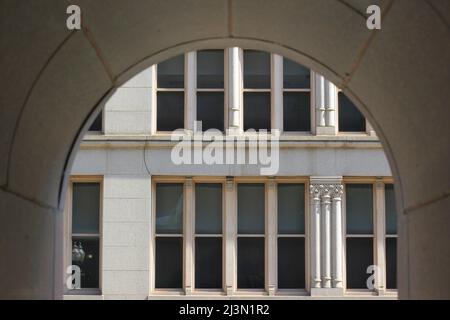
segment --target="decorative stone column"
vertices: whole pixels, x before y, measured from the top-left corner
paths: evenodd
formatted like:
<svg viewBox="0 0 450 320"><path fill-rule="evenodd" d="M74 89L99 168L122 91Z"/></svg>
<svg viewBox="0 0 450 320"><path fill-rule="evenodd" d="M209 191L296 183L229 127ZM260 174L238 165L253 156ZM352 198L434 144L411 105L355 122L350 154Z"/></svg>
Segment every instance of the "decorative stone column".
<svg viewBox="0 0 450 320"><path fill-rule="evenodd" d="M185 206L184 223L185 244L186 248L185 255L185 265L184 290L186 295L191 295L194 288L194 270L192 267L194 264L194 239L195 225L193 217L194 215L194 186L192 178L186 178L184 189L185 187Z"/></svg>
<svg viewBox="0 0 450 320"><path fill-rule="evenodd" d="M224 228L225 242L225 290L227 296L233 295L236 288L236 279L234 270L235 270L237 261L235 253L237 229L236 197L235 196L235 183L233 177L227 177L225 188L225 224Z"/></svg>
<svg viewBox="0 0 450 320"><path fill-rule="evenodd" d="M342 203L341 199L343 192L342 177L311 177L310 193L311 215L311 296L339 296L343 295L342 282L342 245L343 234L342 223Z"/></svg>
<svg viewBox="0 0 450 320"><path fill-rule="evenodd" d="M342 272L343 268L343 260L342 256L343 248L343 239L342 216L342 206L343 184L333 185L332 193L332 211L331 224L333 227L331 230L332 234L331 235L332 239L331 244L332 268L332 284L333 288L343 288L343 276Z"/></svg>
<svg viewBox="0 0 450 320"><path fill-rule="evenodd" d="M243 50L237 47L226 48L226 53L228 61L228 66L226 84L228 89L228 93L226 97L226 101L228 108L228 129L231 134L238 134L243 131L243 121L242 108L243 98L242 94L243 80Z"/></svg>
<svg viewBox="0 0 450 320"><path fill-rule="evenodd" d="M320 258L320 214L321 210L320 205L320 191L318 185L310 185L311 205L311 237L310 235L311 241L311 288L321 288L321 281Z"/></svg>
<svg viewBox="0 0 450 320"><path fill-rule="evenodd" d="M338 88L331 82L326 79L321 75L315 72L311 72L313 91L312 99L315 112L315 135L336 135L338 131L337 118Z"/></svg>

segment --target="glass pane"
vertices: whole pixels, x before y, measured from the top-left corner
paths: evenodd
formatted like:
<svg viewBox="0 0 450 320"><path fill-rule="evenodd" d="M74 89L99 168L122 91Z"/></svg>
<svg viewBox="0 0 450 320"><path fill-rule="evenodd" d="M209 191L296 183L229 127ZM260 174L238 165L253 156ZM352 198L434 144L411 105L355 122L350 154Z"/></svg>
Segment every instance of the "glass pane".
<svg viewBox="0 0 450 320"><path fill-rule="evenodd" d="M361 112L357 108L341 91L338 96L339 100L338 102L339 106L338 105L339 113L339 131L346 132L366 132L366 124L365 119Z"/></svg>
<svg viewBox="0 0 450 320"><path fill-rule="evenodd" d="M304 184L278 184L278 192L277 196L278 200L278 233L283 234L304 234L305 226L305 207Z"/></svg>
<svg viewBox="0 0 450 320"><path fill-rule="evenodd" d="M224 88L224 50L203 50L197 52L197 88Z"/></svg>
<svg viewBox="0 0 450 320"><path fill-rule="evenodd" d="M310 92L285 92L283 95L283 126L284 131L305 131L309 132L311 129Z"/></svg>
<svg viewBox="0 0 450 320"><path fill-rule="evenodd" d="M81 288L99 288L99 239L84 239L76 237L73 237L72 250L72 264L80 267L81 275Z"/></svg>
<svg viewBox="0 0 450 320"><path fill-rule="evenodd" d="M310 70L307 68L291 60L284 58L283 61L283 67L284 77L283 81L284 85L284 88L310 88Z"/></svg>
<svg viewBox="0 0 450 320"><path fill-rule="evenodd" d="M389 234L397 234L397 219L394 188L393 184L386 184L385 187L385 202L386 224L386 233Z"/></svg>
<svg viewBox="0 0 450 320"><path fill-rule="evenodd" d="M271 88L270 70L271 68L270 53L266 52L251 50L244 50L244 88Z"/></svg>
<svg viewBox="0 0 450 320"><path fill-rule="evenodd" d="M266 92L244 92L244 130L252 129L257 130L263 129L270 130L271 126L271 98L270 93Z"/></svg>
<svg viewBox="0 0 450 320"><path fill-rule="evenodd" d="M265 230L265 185L260 183L261 184L238 184L238 234L264 234Z"/></svg>
<svg viewBox="0 0 450 320"><path fill-rule="evenodd" d="M222 234L222 185L218 183L212 184L203 183L201 184L196 184L195 189L195 212L196 234Z"/></svg>
<svg viewBox="0 0 450 320"><path fill-rule="evenodd" d="M184 92L157 92L157 131L172 131L180 128L184 128Z"/></svg>
<svg viewBox="0 0 450 320"><path fill-rule="evenodd" d="M204 237L197 237L195 244L195 284L196 288L222 288L222 238Z"/></svg>
<svg viewBox="0 0 450 320"><path fill-rule="evenodd" d="M182 262L182 237L157 237L155 240L155 288L182 288L182 269L183 271Z"/></svg>
<svg viewBox="0 0 450 320"><path fill-rule="evenodd" d="M367 268L373 264L373 240L370 238L347 238L346 245L346 256L347 288L354 289L368 289L367 284L367 280L371 274L367 274Z"/></svg>
<svg viewBox="0 0 450 320"><path fill-rule="evenodd" d="M283 289L292 289L305 288L305 243L304 238L278 238L278 288Z"/></svg>
<svg viewBox="0 0 450 320"><path fill-rule="evenodd" d="M386 241L386 285L387 289L396 289L397 287L397 272L396 268L397 264L396 262L397 256L397 239L395 238L387 238Z"/></svg>
<svg viewBox="0 0 450 320"><path fill-rule="evenodd" d="M99 223L100 201L100 183L73 183L72 215L72 233L99 234Z"/></svg>
<svg viewBox="0 0 450 320"><path fill-rule="evenodd" d="M238 288L264 288L265 280L265 261L264 238L260 237L256 238L238 238L238 259L237 264L238 268L237 272L238 284Z"/></svg>
<svg viewBox="0 0 450 320"><path fill-rule="evenodd" d="M157 67L157 82L158 88L184 88L184 55L179 55L158 64Z"/></svg>
<svg viewBox="0 0 450 320"><path fill-rule="evenodd" d="M183 210L183 184L179 183L166 183L164 184L157 184L156 189L156 233L163 234L182 234Z"/></svg>
<svg viewBox="0 0 450 320"><path fill-rule="evenodd" d="M348 184L346 187L346 212L347 216L346 221L348 234L373 234L373 199L372 184Z"/></svg>
<svg viewBox="0 0 450 320"><path fill-rule="evenodd" d="M202 121L202 130L205 131L209 129L216 129L224 131L224 92L197 92L197 121Z"/></svg>
<svg viewBox="0 0 450 320"><path fill-rule="evenodd" d="M91 131L102 131L103 114L103 110L102 112L100 112L91 125L88 130Z"/></svg>

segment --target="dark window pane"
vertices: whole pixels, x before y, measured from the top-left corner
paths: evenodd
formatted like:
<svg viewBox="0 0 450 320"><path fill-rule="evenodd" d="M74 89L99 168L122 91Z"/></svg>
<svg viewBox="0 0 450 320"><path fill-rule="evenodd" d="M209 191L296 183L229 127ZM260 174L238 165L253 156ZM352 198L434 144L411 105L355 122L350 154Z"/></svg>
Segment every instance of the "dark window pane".
<svg viewBox="0 0 450 320"><path fill-rule="evenodd" d="M182 234L183 208L183 184L179 183L163 183L161 184L157 184L156 189L156 233L165 234Z"/></svg>
<svg viewBox="0 0 450 320"><path fill-rule="evenodd" d="M184 88L184 55L179 55L158 64L157 67L157 84L159 88Z"/></svg>
<svg viewBox="0 0 450 320"><path fill-rule="evenodd" d="M238 184L238 234L264 234L265 230L265 185L260 183L261 184Z"/></svg>
<svg viewBox="0 0 450 320"><path fill-rule="evenodd" d="M244 88L271 88L270 70L271 68L270 53L266 52L251 50L244 50Z"/></svg>
<svg viewBox="0 0 450 320"><path fill-rule="evenodd" d="M283 95L283 123L284 131L305 131L309 132L311 129L310 92L285 92Z"/></svg>
<svg viewBox="0 0 450 320"><path fill-rule="evenodd" d="M222 238L204 237L197 237L195 244L195 284L196 288L222 288Z"/></svg>
<svg viewBox="0 0 450 320"><path fill-rule="evenodd" d="M366 132L366 124L365 119L361 112L357 108L341 91L338 96L339 98L339 131L346 132Z"/></svg>
<svg viewBox="0 0 450 320"><path fill-rule="evenodd" d="M224 131L224 92L197 92L197 121L202 121L202 130L205 131L209 129L216 129Z"/></svg>
<svg viewBox="0 0 450 320"><path fill-rule="evenodd" d="M197 88L224 88L224 50L203 50L197 52Z"/></svg>
<svg viewBox="0 0 450 320"><path fill-rule="evenodd" d="M238 238L238 259L237 264L238 268L237 272L238 284L238 288L264 288L265 280L264 282L265 268L265 261L264 238L258 238Z"/></svg>
<svg viewBox="0 0 450 320"><path fill-rule="evenodd" d="M367 280L371 274L367 272L367 268L373 264L373 240L370 238L347 238L346 245L346 257L347 279L347 288L354 289L368 289L367 284Z"/></svg>
<svg viewBox="0 0 450 320"><path fill-rule="evenodd" d="M155 240L155 288L182 288L182 269L183 271L182 262L182 237L157 237Z"/></svg>
<svg viewBox="0 0 450 320"><path fill-rule="evenodd" d="M284 85L284 88L310 88L310 70L307 68L291 60L284 58L283 61L283 69L284 77L283 81Z"/></svg>
<svg viewBox="0 0 450 320"><path fill-rule="evenodd" d="M305 207L304 184L290 184L278 184L278 192L277 196L278 208L278 233L283 234L304 234L305 226Z"/></svg>
<svg viewBox="0 0 450 320"><path fill-rule="evenodd" d="M72 258L72 264L80 267L81 275L81 288L99 288L99 239L84 239L73 237Z"/></svg>
<svg viewBox="0 0 450 320"><path fill-rule="evenodd" d="M72 233L92 233L94 234L99 233L99 222L100 200L100 183L73 183L72 213Z"/></svg>
<svg viewBox="0 0 450 320"><path fill-rule="evenodd" d="M177 129L184 128L184 92L157 92L157 131L172 131Z"/></svg>
<svg viewBox="0 0 450 320"><path fill-rule="evenodd" d="M257 130L263 129L270 130L271 128L271 98L270 93L266 92L244 92L244 130L252 129Z"/></svg>
<svg viewBox="0 0 450 320"><path fill-rule="evenodd" d="M386 225L386 233L389 234L397 234L397 219L394 188L393 184L386 184L385 187L385 203Z"/></svg>
<svg viewBox="0 0 450 320"><path fill-rule="evenodd" d="M89 131L102 131L103 116L103 112L100 112L97 117L96 117L94 121L89 128Z"/></svg>
<svg viewBox="0 0 450 320"><path fill-rule="evenodd" d="M348 184L346 187L346 212L347 216L346 221L348 234L373 234L373 193L371 184Z"/></svg>
<svg viewBox="0 0 450 320"><path fill-rule="evenodd" d="M397 254L397 239L395 238L387 238L386 241L386 285L387 289L396 289L397 287L397 272L396 268L397 262L396 264Z"/></svg>
<svg viewBox="0 0 450 320"><path fill-rule="evenodd" d="M304 238L278 238L278 287L281 289L292 289L305 288L305 245Z"/></svg>
<svg viewBox="0 0 450 320"><path fill-rule="evenodd" d="M213 184L203 183L201 184L196 184L195 189L195 214L196 234L222 234L222 184Z"/></svg>

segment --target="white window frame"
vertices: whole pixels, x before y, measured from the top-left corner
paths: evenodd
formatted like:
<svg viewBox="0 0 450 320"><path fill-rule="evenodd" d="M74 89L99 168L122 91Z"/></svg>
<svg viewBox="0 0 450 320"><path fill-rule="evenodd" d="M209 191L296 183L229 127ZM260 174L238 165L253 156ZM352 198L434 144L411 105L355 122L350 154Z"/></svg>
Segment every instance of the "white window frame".
<svg viewBox="0 0 450 320"><path fill-rule="evenodd" d="M307 194L308 179L304 177L284 177L278 178L256 177L238 177L230 178L219 176L199 177L171 176L152 176L152 214L150 230L150 287L149 298L194 296L219 297L231 296L246 297L282 296L307 296L309 291L309 202ZM277 242L278 238L277 223L277 208L276 195L278 183L293 183L305 185L305 235L294 235L305 238L305 289L287 289L277 290ZM265 238L265 289L237 289L237 185L245 183L260 183L265 185L265 234L256 236ZM184 192L183 217L183 287L179 289L165 289L155 288L155 242L156 232L155 228L156 210L155 198L156 194L156 186L160 183L182 183ZM199 235L195 235L195 185L200 183L218 183L222 184L222 254L222 279L223 285L221 289L195 289L195 238Z"/></svg>
<svg viewBox="0 0 450 320"><path fill-rule="evenodd" d="M343 177L344 192L342 198L343 214L343 230L344 234L343 253L343 279L344 295L349 296L386 296L397 297L398 289L392 289L386 290L386 264L385 255L386 253L385 240L387 236L385 230L385 184L394 184L392 177ZM347 238L351 238L362 237L367 238L369 235L348 235L346 221L347 217L346 210L346 193L348 184L372 184L373 213L372 217L373 221L373 234L370 235L373 240L373 263L379 267L381 272L381 276L378 290L360 289L355 289L347 288L347 268L346 264ZM367 278L371 275L367 273Z"/></svg>
<svg viewBox="0 0 450 320"><path fill-rule="evenodd" d="M68 267L72 265L72 250L73 236L83 236L97 238L99 239L99 288L83 288L74 290L70 290L64 285L64 295L102 295L103 273L103 193L103 176L91 175L74 175L69 177L69 184L67 190L67 199L65 208L64 221L65 228L64 232L65 236L64 247L65 247L64 264L64 268L65 280L67 276L66 271ZM85 234L72 234L72 216L73 194L73 183L99 183L100 190L99 209L99 233Z"/></svg>

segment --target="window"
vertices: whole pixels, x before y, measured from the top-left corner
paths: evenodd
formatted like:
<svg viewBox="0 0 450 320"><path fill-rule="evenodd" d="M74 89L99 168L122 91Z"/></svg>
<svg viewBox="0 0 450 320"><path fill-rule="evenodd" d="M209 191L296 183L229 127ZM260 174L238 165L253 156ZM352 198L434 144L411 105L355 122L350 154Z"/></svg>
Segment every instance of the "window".
<svg viewBox="0 0 450 320"><path fill-rule="evenodd" d="M311 131L311 116L310 97L311 93L310 84L310 70L297 63L285 58L283 60L283 127L284 131L295 131L299 132L304 131Z"/></svg>
<svg viewBox="0 0 450 320"><path fill-rule="evenodd" d="M263 289L265 284L265 185L262 183L247 183L238 185L237 197L238 201L238 226L237 249L237 285L239 289L243 289L258 288Z"/></svg>
<svg viewBox="0 0 450 320"><path fill-rule="evenodd" d="M222 288L222 264L223 266L222 256L222 184L218 183L197 183L195 186L195 287L201 289L218 289Z"/></svg>
<svg viewBox="0 0 450 320"><path fill-rule="evenodd" d="M374 264L373 246L374 242L373 213L373 188L372 184L346 184L346 259L347 289L367 289L366 283L368 276L366 272L368 267Z"/></svg>
<svg viewBox="0 0 450 320"><path fill-rule="evenodd" d="M397 217L395 199L394 188L393 184L385 184L385 218L386 224L385 228L386 232L385 240L386 252L386 289L396 289L397 287L396 269L397 245Z"/></svg>
<svg viewBox="0 0 450 320"><path fill-rule="evenodd" d="M101 111L97 116L94 121L89 128L88 131L95 132L101 132L103 129L103 111Z"/></svg>
<svg viewBox="0 0 450 320"><path fill-rule="evenodd" d="M71 231L72 249L71 256L72 265L79 266L81 273L81 289L98 289L100 286L99 276L100 264L100 206L101 190L99 182L71 182L72 196L71 213Z"/></svg>
<svg viewBox="0 0 450 320"><path fill-rule="evenodd" d="M339 112L338 111L339 119L339 131L344 132L366 132L366 121L363 115L351 101L343 92L339 92L338 96Z"/></svg>
<svg viewBox="0 0 450 320"><path fill-rule="evenodd" d="M277 190L278 244L278 289L294 289L305 288L305 188L304 184L288 183L278 183Z"/></svg>
<svg viewBox="0 0 450 320"><path fill-rule="evenodd" d="M183 183L160 183L156 185L156 195L155 248L155 288L182 288L183 271L183 209L184 205L183 200Z"/></svg>
<svg viewBox="0 0 450 320"><path fill-rule="evenodd" d="M157 131L172 131L184 127L184 55L180 55L157 64Z"/></svg>
<svg viewBox="0 0 450 320"><path fill-rule="evenodd" d="M217 129L224 132L224 50L203 50L197 52L197 121L202 121L202 130L205 131L209 129Z"/></svg>
<svg viewBox="0 0 450 320"><path fill-rule="evenodd" d="M270 53L266 52L251 50L244 50L244 130L250 129L259 130L263 129L267 130L271 130L271 57Z"/></svg>

